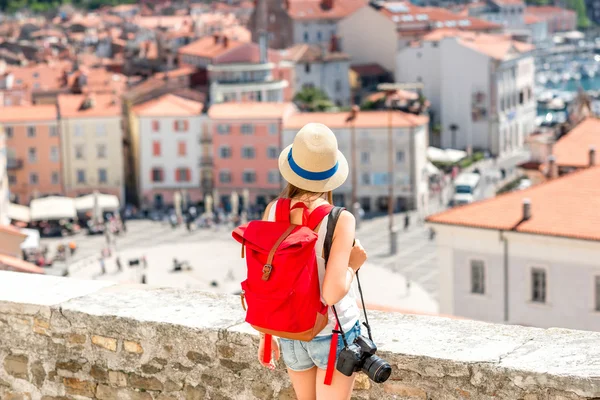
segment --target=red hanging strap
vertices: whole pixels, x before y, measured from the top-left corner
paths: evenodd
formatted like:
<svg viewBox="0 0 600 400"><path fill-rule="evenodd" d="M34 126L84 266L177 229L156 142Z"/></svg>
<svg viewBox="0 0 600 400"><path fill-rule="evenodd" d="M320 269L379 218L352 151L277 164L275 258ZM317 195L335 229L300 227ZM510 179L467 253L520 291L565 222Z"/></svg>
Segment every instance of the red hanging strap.
<svg viewBox="0 0 600 400"><path fill-rule="evenodd" d="M309 215L307 225L311 230L315 230L319 224L320 224L324 217L328 215L332 211L333 206L329 204L323 204L312 211Z"/></svg>
<svg viewBox="0 0 600 400"><path fill-rule="evenodd" d="M268 334L264 334L264 346L263 361L266 365L267 364L271 362L271 358L272 346L271 348L272 342L272 335Z"/></svg>
<svg viewBox="0 0 600 400"><path fill-rule="evenodd" d="M288 222L290 218L290 209L291 199L283 198L284 199L279 199L276 204L276 211L275 216L276 216L275 220L278 222L282 222L283 221Z"/></svg>
<svg viewBox="0 0 600 400"><path fill-rule="evenodd" d="M324 380L324 384L329 386L332 382L333 375L335 368L335 363L337 356L338 333L333 333L330 345L330 348L328 360L326 372ZM339 330L339 324L336 323L334 330L337 331Z"/></svg>

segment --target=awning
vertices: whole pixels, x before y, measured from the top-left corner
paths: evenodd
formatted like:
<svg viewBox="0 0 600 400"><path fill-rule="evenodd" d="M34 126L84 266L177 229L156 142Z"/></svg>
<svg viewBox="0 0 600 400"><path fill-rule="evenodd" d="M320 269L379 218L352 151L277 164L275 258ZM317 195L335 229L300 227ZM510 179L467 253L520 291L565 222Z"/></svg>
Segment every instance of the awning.
<svg viewBox="0 0 600 400"><path fill-rule="evenodd" d="M8 215L9 219L24 222L30 222L31 219L30 214L30 208L26 206L17 204L10 203L8 209Z"/></svg>
<svg viewBox="0 0 600 400"><path fill-rule="evenodd" d="M455 163L459 161L467 156L467 152L458 150L450 149L443 150L438 148L432 147L428 147L427 152L427 157L430 161L434 162Z"/></svg>
<svg viewBox="0 0 600 400"><path fill-rule="evenodd" d="M20 229L21 233L26 234L27 236L25 240L21 243L21 249L36 249L40 247L40 232L34 229Z"/></svg>
<svg viewBox="0 0 600 400"><path fill-rule="evenodd" d="M441 171L430 162L427 162L426 167L427 172L429 176L436 175L440 175L441 173Z"/></svg>
<svg viewBox="0 0 600 400"><path fill-rule="evenodd" d="M40 198L32 200L30 204L30 213L32 221L50 220L69 219L76 219L76 212L74 200L71 198L56 196L49 196L51 197Z"/></svg>
<svg viewBox="0 0 600 400"><path fill-rule="evenodd" d="M10 271L30 273L43 274L45 273L44 269L37 266L33 264L15 257L10 256L2 254L0 254L0 270L6 270Z"/></svg>
<svg viewBox="0 0 600 400"><path fill-rule="evenodd" d="M111 195L99 193L97 194L98 202L98 206L100 210L105 211L115 211L119 209L120 205L118 197L114 195ZM75 197L74 201L77 212L82 212L89 211L94 209L94 194L91 194L76 198Z"/></svg>

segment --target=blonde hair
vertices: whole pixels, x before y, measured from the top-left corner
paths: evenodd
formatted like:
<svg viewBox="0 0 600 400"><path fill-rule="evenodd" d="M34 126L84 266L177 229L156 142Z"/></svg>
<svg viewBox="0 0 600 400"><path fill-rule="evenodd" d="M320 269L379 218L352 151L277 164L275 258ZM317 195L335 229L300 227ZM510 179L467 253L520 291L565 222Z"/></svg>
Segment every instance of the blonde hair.
<svg viewBox="0 0 600 400"><path fill-rule="evenodd" d="M311 199L323 197L326 193L328 202L333 205L332 191L326 192L313 192L303 189L297 187L289 183L288 183L279 196L281 198L285 198L296 199L302 196L306 196Z"/></svg>

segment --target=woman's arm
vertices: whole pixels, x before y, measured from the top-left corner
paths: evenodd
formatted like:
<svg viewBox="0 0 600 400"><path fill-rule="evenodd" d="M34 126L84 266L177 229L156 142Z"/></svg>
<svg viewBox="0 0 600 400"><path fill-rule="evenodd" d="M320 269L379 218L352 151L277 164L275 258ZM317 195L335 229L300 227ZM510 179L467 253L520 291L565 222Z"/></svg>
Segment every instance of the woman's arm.
<svg viewBox="0 0 600 400"><path fill-rule="evenodd" d="M353 215L347 211L343 211L339 218L334 232L333 239L323 285L322 294L325 301L328 305L333 305L340 301L349 291L355 273L367 259L366 253L358 241L353 248L355 237L355 219Z"/></svg>

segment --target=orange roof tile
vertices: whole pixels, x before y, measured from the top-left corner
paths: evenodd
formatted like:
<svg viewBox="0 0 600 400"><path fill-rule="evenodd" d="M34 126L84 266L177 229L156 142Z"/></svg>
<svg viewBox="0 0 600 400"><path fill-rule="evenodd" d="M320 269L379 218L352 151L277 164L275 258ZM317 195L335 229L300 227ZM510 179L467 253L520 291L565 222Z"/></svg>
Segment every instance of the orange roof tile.
<svg viewBox="0 0 600 400"><path fill-rule="evenodd" d="M208 112L209 117L213 119L228 119L232 120L241 119L279 119L295 111L295 106L291 103L250 102L236 103L223 103L212 105Z"/></svg>
<svg viewBox="0 0 600 400"><path fill-rule="evenodd" d="M575 14L577 13L573 10L552 6L529 6L525 9L527 13L533 13L537 15L542 14L556 13L557 14L570 13Z"/></svg>
<svg viewBox="0 0 600 400"><path fill-rule="evenodd" d="M19 272L32 273L41 274L45 274L44 269L18 258L2 254L0 254L0 265L7 267L14 271Z"/></svg>
<svg viewBox="0 0 600 400"><path fill-rule="evenodd" d="M14 86L19 88L26 87L31 90L45 90L47 91L59 89L64 85L63 78L63 74L65 70L70 69L72 64L69 62L58 62L60 63L48 64L38 64L31 66L12 68L8 71L14 76Z"/></svg>
<svg viewBox="0 0 600 400"><path fill-rule="evenodd" d="M251 42L251 33L245 26L235 25L237 26L232 26L225 28L220 33L234 40L240 42Z"/></svg>
<svg viewBox="0 0 600 400"><path fill-rule="evenodd" d="M584 120L572 129L569 133L562 137L554 144L553 151L557 165L561 166L578 167L585 167L589 165L589 151L591 146L595 147L597 154L600 154L600 119L591 117Z"/></svg>
<svg viewBox="0 0 600 400"><path fill-rule="evenodd" d="M182 47L177 51L181 54L191 55L199 57L210 58L212 59L245 43L229 39L227 41L227 47L225 47L222 38L216 44L214 36L208 36Z"/></svg>
<svg viewBox="0 0 600 400"><path fill-rule="evenodd" d="M545 20L544 19L540 17L530 13L525 13L524 17L524 21L526 25L534 24L537 23L542 22Z"/></svg>
<svg viewBox="0 0 600 400"><path fill-rule="evenodd" d="M333 6L331 9L326 9L322 7L323 0L290 0L289 5L288 14L292 19L303 20L329 19L338 20L347 17L359 9L367 5L367 0L332 0Z"/></svg>
<svg viewBox="0 0 600 400"><path fill-rule="evenodd" d="M201 114L204 105L199 102L182 98L171 94L166 94L160 97L138 105L133 108L133 111L139 116L171 117L178 116L192 116Z"/></svg>
<svg viewBox="0 0 600 400"><path fill-rule="evenodd" d="M494 2L501 5L522 5L524 4L523 0L491 0Z"/></svg>
<svg viewBox="0 0 600 400"><path fill-rule="evenodd" d="M350 124L347 120L350 114L349 112L305 112L303 113L297 113L291 116L285 121L284 126L287 129L298 129L311 122L317 122L325 124L331 129L342 128L348 128ZM356 128L383 128L388 126L389 116L389 111L360 111L357 115L354 123ZM428 117L405 113L398 111L392 112L392 127L413 127L425 125L428 121Z"/></svg>
<svg viewBox="0 0 600 400"><path fill-rule="evenodd" d="M55 105L30 105L28 106L14 106L0 107L0 122L5 123L31 122L52 121L56 121L57 117L57 110Z"/></svg>
<svg viewBox="0 0 600 400"><path fill-rule="evenodd" d="M121 113L121 105L118 97L110 94L94 94L90 96L93 100L93 106L86 109L87 108L82 107L87 97L86 95L63 95L58 95L58 106L61 117L72 118L101 117L118 117Z"/></svg>
<svg viewBox="0 0 600 400"><path fill-rule="evenodd" d="M590 240L600 240L600 187L600 166L581 170L521 191L512 192L490 199L451 209L427 218L427 222L442 224L499 230L512 230L518 232L550 236L566 237ZM522 222L524 198L531 201L531 219Z"/></svg>
<svg viewBox="0 0 600 400"><path fill-rule="evenodd" d="M188 67L182 67L177 69L164 72L155 73L152 77L159 79L163 79L166 77L178 77L185 76L193 74L196 70L194 68Z"/></svg>

